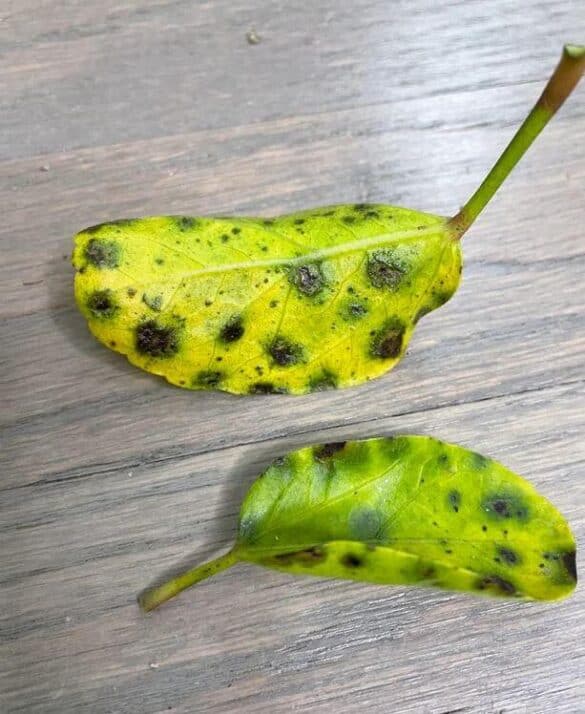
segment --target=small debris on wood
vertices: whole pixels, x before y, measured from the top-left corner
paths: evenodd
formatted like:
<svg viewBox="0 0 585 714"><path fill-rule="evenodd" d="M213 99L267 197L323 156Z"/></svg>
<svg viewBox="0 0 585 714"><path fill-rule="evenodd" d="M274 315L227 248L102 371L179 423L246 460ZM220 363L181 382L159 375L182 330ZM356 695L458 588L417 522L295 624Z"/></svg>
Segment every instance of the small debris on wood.
<svg viewBox="0 0 585 714"><path fill-rule="evenodd" d="M49 164L45 164L40 166L39 170L43 172L47 172L50 171L50 166Z"/></svg>
<svg viewBox="0 0 585 714"><path fill-rule="evenodd" d="M254 28L251 29L251 30L246 33L246 37L248 44L253 45L259 44L262 40L261 36L259 36L256 32Z"/></svg>

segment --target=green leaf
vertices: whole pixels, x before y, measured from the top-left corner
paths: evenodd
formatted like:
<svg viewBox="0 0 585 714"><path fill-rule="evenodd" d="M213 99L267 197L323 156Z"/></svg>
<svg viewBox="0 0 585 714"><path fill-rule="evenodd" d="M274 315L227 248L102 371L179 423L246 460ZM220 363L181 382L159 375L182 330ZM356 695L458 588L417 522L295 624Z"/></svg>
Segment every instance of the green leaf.
<svg viewBox="0 0 585 714"><path fill-rule="evenodd" d="M104 344L125 355L134 364L183 388L218 389L239 394L283 393L298 394L360 384L389 370L402 358L418 319L450 300L459 285L461 266L460 239L576 84L585 67L585 49L569 45L542 96L483 183L457 215L450 219L389 205L365 204L332 206L269 219L171 216L117 221L88 228L75 236L76 300L94 335Z"/></svg>
<svg viewBox="0 0 585 714"><path fill-rule="evenodd" d="M231 552L141 596L141 604L147 611L196 582L240 560L296 574L359 580L373 583L428 586L488 595L551 601L569 595L576 585L575 541L563 516L525 480L492 460L464 448L423 436L400 436L306 447L276 460L252 485L241 508L237 541Z"/></svg>

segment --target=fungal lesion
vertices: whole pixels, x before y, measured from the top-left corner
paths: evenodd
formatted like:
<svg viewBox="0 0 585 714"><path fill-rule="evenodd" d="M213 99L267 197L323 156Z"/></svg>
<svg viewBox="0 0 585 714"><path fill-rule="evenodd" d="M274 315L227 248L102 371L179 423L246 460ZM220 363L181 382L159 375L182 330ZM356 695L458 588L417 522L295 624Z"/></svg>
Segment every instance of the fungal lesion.
<svg viewBox="0 0 585 714"><path fill-rule="evenodd" d="M84 251L84 255L88 263L99 269L113 269L119 266L120 258L120 245L115 241L95 238L91 238L88 242Z"/></svg>
<svg viewBox="0 0 585 714"><path fill-rule="evenodd" d="M377 288L387 288L393 291L398 290L408 270L408 266L404 260L391 249L381 249L373 252L369 254L366 266L367 277L372 285Z"/></svg>
<svg viewBox="0 0 585 714"><path fill-rule="evenodd" d="M461 506L461 494L458 490L454 489L449 492L447 497L450 508L457 514Z"/></svg>
<svg viewBox="0 0 585 714"><path fill-rule="evenodd" d="M249 389L248 393L251 395L284 394L288 394L288 389L285 387L276 385L271 382L264 381L266 382L257 382L252 384Z"/></svg>
<svg viewBox="0 0 585 714"><path fill-rule="evenodd" d="M101 319L108 319L113 317L119 310L119 306L116 302L114 292L110 289L105 289L103 290L96 290L88 297L86 305L92 316Z"/></svg>
<svg viewBox="0 0 585 714"><path fill-rule="evenodd" d="M231 343L241 339L245 331L242 315L234 315L222 326L219 332L219 340L225 343Z"/></svg>
<svg viewBox="0 0 585 714"><path fill-rule="evenodd" d="M163 358L174 356L179 351L180 337L180 331L178 327L161 323L156 320L152 319L141 322L136 328L135 333L135 346L138 353L152 357Z"/></svg>
<svg viewBox="0 0 585 714"><path fill-rule="evenodd" d="M523 499L519 495L506 493L488 495L482 502L482 510L494 519L499 520L505 520L509 519L521 521L526 521L529 517L529 510Z"/></svg>
<svg viewBox="0 0 585 714"><path fill-rule="evenodd" d="M207 389L216 389L220 384L224 377L224 372L217 370L203 370L198 372L194 379L192 384L195 387Z"/></svg>
<svg viewBox="0 0 585 714"><path fill-rule="evenodd" d="M370 345L370 352L371 356L383 359L395 359L399 357L401 353L406 329L404 324L397 318L391 318L377 331L373 333Z"/></svg>
<svg viewBox="0 0 585 714"><path fill-rule="evenodd" d="M313 455L316 460L321 461L327 460L344 449L347 442L343 441L344 442L333 442L314 447Z"/></svg>
<svg viewBox="0 0 585 714"><path fill-rule="evenodd" d="M510 581L503 578L498 575L494 574L480 578L477 582L475 586L478 591L485 592L496 595L511 597L517 595L516 587Z"/></svg>
<svg viewBox="0 0 585 714"><path fill-rule="evenodd" d="M316 376L311 377L308 384L308 388L310 392L318 392L330 390L337 388L338 384L338 376L329 370L324 370Z"/></svg>
<svg viewBox="0 0 585 714"><path fill-rule="evenodd" d="M363 300L357 297L353 297L348 300L342 305L339 313L344 320L348 322L356 322L365 317L368 313L368 306L365 300Z"/></svg>
<svg viewBox="0 0 585 714"><path fill-rule="evenodd" d="M288 278L291 284L295 286L300 293L309 297L317 295L325 287L325 279L320 264L316 263L309 263L304 265L292 266L288 271Z"/></svg>
<svg viewBox="0 0 585 714"><path fill-rule="evenodd" d="M340 559L340 564L344 567L350 569L358 569L364 565L364 560L362 556L350 551L342 556Z"/></svg>
<svg viewBox="0 0 585 714"><path fill-rule="evenodd" d="M198 225L198 220L193 217L187 216L173 216L174 223L178 230L182 232L186 232L195 229Z"/></svg>
<svg viewBox="0 0 585 714"><path fill-rule="evenodd" d="M304 361L304 348L300 344L292 342L283 336L276 336L268 346L267 350L272 360L273 364L282 367L289 367L300 363Z"/></svg>
<svg viewBox="0 0 585 714"><path fill-rule="evenodd" d="M148 295L145 293L143 293L142 298L142 302L155 312L161 311L163 298L162 295Z"/></svg>
<svg viewBox="0 0 585 714"><path fill-rule="evenodd" d="M305 567L309 567L321 564L326 560L327 556L326 550L323 546L317 545L297 551L278 554L274 556L273 561L280 566L284 566L299 565Z"/></svg>
<svg viewBox="0 0 585 714"><path fill-rule="evenodd" d="M521 559L519 555L516 551L511 548L507 546L498 546L496 550L496 554L495 558L496 562L511 566L519 565L521 563Z"/></svg>

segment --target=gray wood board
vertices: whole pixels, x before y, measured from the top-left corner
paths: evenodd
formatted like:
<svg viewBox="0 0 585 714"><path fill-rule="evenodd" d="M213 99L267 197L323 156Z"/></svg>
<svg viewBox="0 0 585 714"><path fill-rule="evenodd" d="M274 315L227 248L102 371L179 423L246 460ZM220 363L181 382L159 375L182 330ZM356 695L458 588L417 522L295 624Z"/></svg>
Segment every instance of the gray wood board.
<svg viewBox="0 0 585 714"><path fill-rule="evenodd" d="M72 302L71 235L84 226L119 217L164 214L271 214L344 201L384 201L449 215L469 196L538 95L565 41L584 42L574 31L585 26L583 2L444 2L360 0L353 2L207 1L0 1L0 220L1 430L0 711L73 713L238 712L585 712L584 595L553 605L489 601L442 593L298 578L240 565L146 617L135 607L135 594L170 569L202 559L230 545L241 497L252 480L277 454L306 443L407 432L428 433L488 453L529 478L568 518L580 543L585 536L584 244L585 94L582 87L560 112L465 241L465 279L453 301L420 322L404 362L392 373L360 388L305 397L238 397L184 392L137 370L93 341ZM256 46L245 39L251 27L261 36Z"/></svg>

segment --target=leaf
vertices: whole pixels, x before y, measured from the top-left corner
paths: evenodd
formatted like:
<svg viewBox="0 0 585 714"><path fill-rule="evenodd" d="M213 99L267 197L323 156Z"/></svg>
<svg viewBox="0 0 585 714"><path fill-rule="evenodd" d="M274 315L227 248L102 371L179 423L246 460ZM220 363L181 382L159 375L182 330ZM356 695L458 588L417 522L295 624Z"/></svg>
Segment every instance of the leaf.
<svg viewBox="0 0 585 714"><path fill-rule="evenodd" d="M275 219L159 217L105 224L77 234L75 256L77 301L96 337L142 368L166 377L172 383L192 389L220 389L236 393L302 393L357 384L384 373L401 358L419 317L447 301L458 287L461 264L460 245L446 232L444 219L396 207L363 204L306 211Z"/></svg>
<svg viewBox="0 0 585 714"><path fill-rule="evenodd" d="M448 301L458 287L461 269L460 239L576 84L585 67L585 48L568 45L542 96L483 183L457 215L450 219L394 206L366 204L332 206L269 219L172 216L117 221L88 228L75 236L76 300L94 335L104 344L123 354L134 364L183 388L218 389L239 394L289 393L298 394L360 384L389 370L402 358L418 319Z"/></svg>
<svg viewBox="0 0 585 714"><path fill-rule="evenodd" d="M324 576L386 584L430 586L487 595L552 601L569 595L576 585L575 541L563 516L526 481L491 459L464 448L423 436L403 436L305 447L276 460L253 484L242 505L236 544L229 554L185 574L182 578L146 592L140 602L147 611L192 584L236 562L245 561L296 574Z"/></svg>

